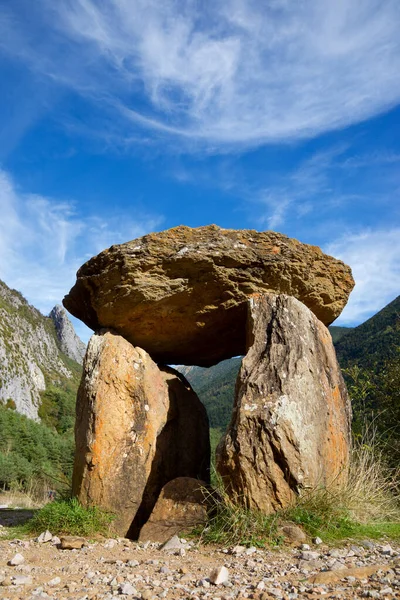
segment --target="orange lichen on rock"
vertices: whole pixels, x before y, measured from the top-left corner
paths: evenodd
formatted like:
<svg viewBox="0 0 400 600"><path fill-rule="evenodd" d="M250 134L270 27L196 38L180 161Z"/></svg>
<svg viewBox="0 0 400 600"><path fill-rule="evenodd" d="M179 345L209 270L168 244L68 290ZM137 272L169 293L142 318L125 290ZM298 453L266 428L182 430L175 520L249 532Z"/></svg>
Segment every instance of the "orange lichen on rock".
<svg viewBox="0 0 400 600"><path fill-rule="evenodd" d="M136 535L149 515L163 486L170 480L179 476L198 477L203 480L208 480L210 455L208 421L204 407L182 375L169 368L160 369L144 350L134 347L121 337L109 331L104 331L92 336L86 354L82 379L78 394L75 436L76 448L73 478L73 492L84 505L96 505L115 513L117 517L113 526L118 534L127 535L133 526Z"/></svg>

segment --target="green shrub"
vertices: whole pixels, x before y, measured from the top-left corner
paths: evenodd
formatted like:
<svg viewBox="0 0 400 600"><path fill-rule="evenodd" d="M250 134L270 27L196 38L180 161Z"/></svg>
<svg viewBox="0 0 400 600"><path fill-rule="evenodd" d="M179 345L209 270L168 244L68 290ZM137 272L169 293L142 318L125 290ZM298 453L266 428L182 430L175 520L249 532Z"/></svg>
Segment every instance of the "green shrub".
<svg viewBox="0 0 400 600"><path fill-rule="evenodd" d="M66 535L89 536L96 534L101 534L105 535L109 534L111 524L114 518L114 516L94 506L85 508L74 498L66 500L57 500L47 504L35 514L33 518L26 525L27 531L37 534L47 529L55 535Z"/></svg>

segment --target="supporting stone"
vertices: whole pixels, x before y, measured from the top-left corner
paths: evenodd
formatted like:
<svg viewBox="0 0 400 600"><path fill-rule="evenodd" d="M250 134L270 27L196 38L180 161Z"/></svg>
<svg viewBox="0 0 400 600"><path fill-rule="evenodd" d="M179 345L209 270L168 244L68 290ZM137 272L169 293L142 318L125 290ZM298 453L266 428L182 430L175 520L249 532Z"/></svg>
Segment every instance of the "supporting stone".
<svg viewBox="0 0 400 600"><path fill-rule="evenodd" d="M207 492L205 483L198 480L186 477L181 477L171 481L164 486L151 515L149 519L140 532L139 540L144 542L148 541L164 543L172 537L193 528L194 526L204 524L207 519Z"/></svg>
<svg viewBox="0 0 400 600"><path fill-rule="evenodd" d="M76 448L73 481L73 492L84 505L96 505L116 513L115 532L136 539L142 526L147 520L164 485L177 477L186 476L208 481L210 453L208 421L205 409L184 377L172 369L158 367L145 351L132 345L123 338L109 331L104 330L92 336L86 354L82 379L77 399Z"/></svg>
<svg viewBox="0 0 400 600"><path fill-rule="evenodd" d="M268 513L289 505L297 495L315 487L333 485L347 476L350 442L351 406L335 353L329 331L308 308L295 298L285 295L265 294L251 297L248 307L247 352L237 379L235 404L231 422L226 435L217 449L217 469L231 495L246 506Z"/></svg>

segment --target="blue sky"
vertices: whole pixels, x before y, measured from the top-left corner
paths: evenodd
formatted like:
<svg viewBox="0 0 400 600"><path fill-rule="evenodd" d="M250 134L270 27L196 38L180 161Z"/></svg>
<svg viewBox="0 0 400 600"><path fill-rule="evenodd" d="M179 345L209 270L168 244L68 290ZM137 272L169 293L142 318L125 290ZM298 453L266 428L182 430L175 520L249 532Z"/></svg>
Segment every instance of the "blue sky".
<svg viewBox="0 0 400 600"><path fill-rule="evenodd" d="M85 260L110 245L181 224L196 226L214 223L226 228L272 229L315 245L351 265L357 285L337 324L358 325L400 294L400 3L396 0L338 0L334 2L274 0L161 0L0 0L0 201L2 225L0 231L0 277L46 314L74 284L76 270ZM78 331L85 340L89 333L78 324Z"/></svg>

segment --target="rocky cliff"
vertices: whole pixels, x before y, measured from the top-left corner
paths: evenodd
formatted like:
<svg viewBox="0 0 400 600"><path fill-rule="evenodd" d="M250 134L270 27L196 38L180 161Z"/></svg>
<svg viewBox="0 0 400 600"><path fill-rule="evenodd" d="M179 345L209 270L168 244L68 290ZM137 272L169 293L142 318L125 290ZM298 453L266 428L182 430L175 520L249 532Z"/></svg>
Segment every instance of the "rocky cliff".
<svg viewBox="0 0 400 600"><path fill-rule="evenodd" d="M63 387L66 382L72 382L76 374L78 365L69 358L62 352L55 325L52 319L44 316L26 301L20 293L9 288L4 282L0 281L0 402L35 420L39 418L38 412L41 404L41 395L48 387Z"/></svg>
<svg viewBox="0 0 400 600"><path fill-rule="evenodd" d="M60 347L63 353L73 360L81 364L82 364L86 349L85 345L77 335L70 320L69 319L65 310L62 306L56 305L51 311L49 316L54 323L55 328Z"/></svg>

